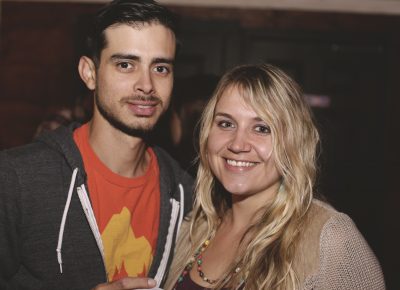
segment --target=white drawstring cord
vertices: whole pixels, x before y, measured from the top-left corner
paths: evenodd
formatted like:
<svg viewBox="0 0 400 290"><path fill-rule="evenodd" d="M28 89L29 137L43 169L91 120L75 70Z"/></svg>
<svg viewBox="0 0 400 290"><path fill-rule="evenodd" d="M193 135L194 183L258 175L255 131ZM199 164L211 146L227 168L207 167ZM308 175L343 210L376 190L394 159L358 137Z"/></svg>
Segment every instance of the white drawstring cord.
<svg viewBox="0 0 400 290"><path fill-rule="evenodd" d="M62 264L62 257L61 252L63 237L66 220L66 219L70 205L71 200L74 187L76 178L78 172L78 168L75 168L73 172L69 189L68 194L68 195L64 210L60 227L58 241L56 252L57 252L57 258L60 268L60 273L63 273Z"/></svg>
<svg viewBox="0 0 400 290"><path fill-rule="evenodd" d="M165 273L167 264L170 257L175 229L177 225L179 213L180 209L178 201L172 198L170 200L172 208L171 211L171 216L168 229L168 233L166 239L164 250L157 272L156 276L154 278L157 282L157 287L159 287L162 281L162 279Z"/></svg>
<svg viewBox="0 0 400 290"><path fill-rule="evenodd" d="M177 240L179 232L184 216L184 189L182 185L183 184L179 184L180 196L180 213L177 227L177 231L176 240Z"/></svg>

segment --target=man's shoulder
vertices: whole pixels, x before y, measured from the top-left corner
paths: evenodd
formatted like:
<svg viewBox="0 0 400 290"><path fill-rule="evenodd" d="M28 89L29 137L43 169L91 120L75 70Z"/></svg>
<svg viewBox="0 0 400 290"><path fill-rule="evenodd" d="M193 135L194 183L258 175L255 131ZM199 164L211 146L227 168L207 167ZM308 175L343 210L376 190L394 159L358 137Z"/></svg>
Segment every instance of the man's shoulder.
<svg viewBox="0 0 400 290"><path fill-rule="evenodd" d="M14 168L23 168L39 166L42 164L50 165L51 163L55 162L61 158L64 159L65 151L72 150L72 142L68 132L69 129L65 128L56 132L45 132L33 140L29 143L19 146L2 150L0 153L0 166L10 166ZM70 138L69 144L60 139L60 135L64 135L66 139Z"/></svg>
<svg viewBox="0 0 400 290"><path fill-rule="evenodd" d="M167 151L162 148L157 146L153 146L152 148L157 158L157 161L159 165L161 173L162 172L166 172L163 170L172 174L176 177L178 177L182 175L188 175L188 174L179 164Z"/></svg>
<svg viewBox="0 0 400 290"><path fill-rule="evenodd" d="M44 156L48 156L50 148L43 143L39 142L32 142L23 145L7 149L5 149L0 152L0 164L8 163L19 164L17 163L26 164L30 160L38 159L39 161Z"/></svg>
<svg viewBox="0 0 400 290"><path fill-rule="evenodd" d="M185 197L185 214L191 209L192 197L194 182L193 178L190 174L183 170L177 161L163 149L156 146L152 148L157 158L158 164L160 171L160 181L161 189L165 189L171 193L174 197L179 199L177 193L181 190L183 190ZM181 186L184 188L178 190L176 189Z"/></svg>

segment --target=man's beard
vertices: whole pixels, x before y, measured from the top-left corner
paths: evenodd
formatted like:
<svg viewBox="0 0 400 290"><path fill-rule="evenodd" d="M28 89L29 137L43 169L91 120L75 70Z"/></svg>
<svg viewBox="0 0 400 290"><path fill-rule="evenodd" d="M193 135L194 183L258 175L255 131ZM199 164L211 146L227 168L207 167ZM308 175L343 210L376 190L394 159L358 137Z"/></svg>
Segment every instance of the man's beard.
<svg viewBox="0 0 400 290"><path fill-rule="evenodd" d="M98 109L100 113L103 117L106 120L115 128L130 136L143 138L146 139L148 138L155 124L148 127L139 126L131 125L131 126L125 123L121 120L102 103L98 95L96 89L95 96L95 102ZM155 100L160 101L158 97L152 96L137 96L133 98L144 100Z"/></svg>

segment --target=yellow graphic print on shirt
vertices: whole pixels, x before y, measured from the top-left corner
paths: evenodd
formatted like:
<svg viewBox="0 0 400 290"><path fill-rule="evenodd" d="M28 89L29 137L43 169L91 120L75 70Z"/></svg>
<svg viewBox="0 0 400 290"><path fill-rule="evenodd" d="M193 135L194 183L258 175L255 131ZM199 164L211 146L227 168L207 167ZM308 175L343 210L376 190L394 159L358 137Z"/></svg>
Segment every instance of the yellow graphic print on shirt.
<svg viewBox="0 0 400 290"><path fill-rule="evenodd" d="M108 281L114 281L128 276L137 277L147 277L156 251L160 214L160 180L158 163L154 152L151 148L147 148L146 153L150 159L147 169L141 176L129 177L122 176L110 170L98 157L89 143L89 124L87 123L74 131L74 140L81 152L86 173L90 199L98 227L103 242L104 260Z"/></svg>
<svg viewBox="0 0 400 290"><path fill-rule="evenodd" d="M117 280L118 278L127 276L136 277L147 272L153 258L152 253L152 248L148 240L144 236L136 238L131 226L131 214L125 206L119 214L114 214L110 220L102 233L102 239L105 253L106 269L109 281Z"/></svg>

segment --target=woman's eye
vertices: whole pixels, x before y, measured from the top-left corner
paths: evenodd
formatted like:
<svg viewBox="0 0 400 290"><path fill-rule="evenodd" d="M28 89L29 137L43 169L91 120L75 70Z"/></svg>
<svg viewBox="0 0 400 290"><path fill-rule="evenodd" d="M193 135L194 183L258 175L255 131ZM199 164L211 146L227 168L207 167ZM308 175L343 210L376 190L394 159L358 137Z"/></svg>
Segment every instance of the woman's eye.
<svg viewBox="0 0 400 290"><path fill-rule="evenodd" d="M218 127L225 128L229 128L234 127L234 126L231 122L227 121L220 121L217 123Z"/></svg>
<svg viewBox="0 0 400 290"><path fill-rule="evenodd" d="M270 127L265 125L258 125L255 127L255 131L257 131L259 133L263 134L267 134L271 133Z"/></svg>

